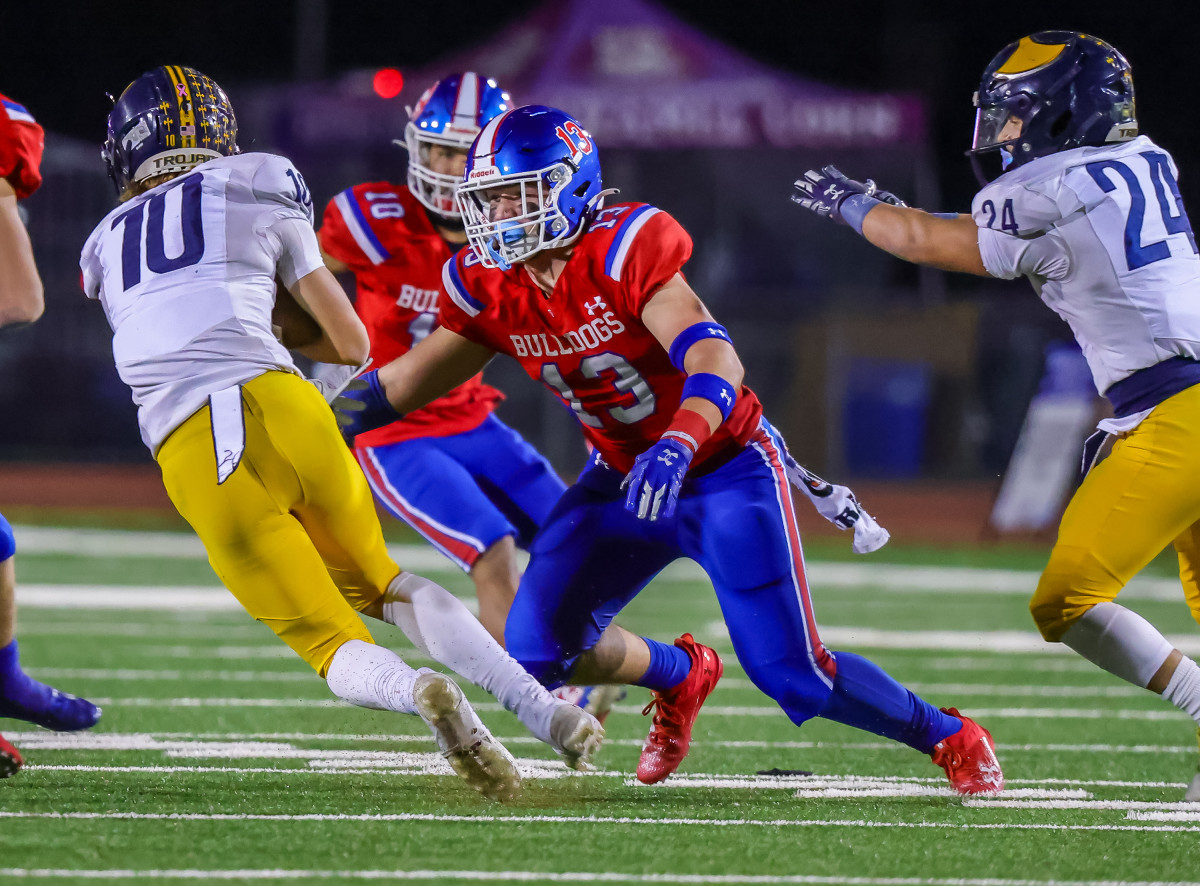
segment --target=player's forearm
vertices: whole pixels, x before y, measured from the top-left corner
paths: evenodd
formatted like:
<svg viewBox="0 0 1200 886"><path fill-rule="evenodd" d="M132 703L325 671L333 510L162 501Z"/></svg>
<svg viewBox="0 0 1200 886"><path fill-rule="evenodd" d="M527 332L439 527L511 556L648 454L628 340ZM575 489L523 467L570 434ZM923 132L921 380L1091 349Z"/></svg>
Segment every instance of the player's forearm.
<svg viewBox="0 0 1200 886"><path fill-rule="evenodd" d="M378 370L378 377L389 402L396 411L405 414L422 407L467 381L482 370L494 354L489 350L443 328L438 328L410 351Z"/></svg>
<svg viewBox="0 0 1200 886"><path fill-rule="evenodd" d="M946 217L911 208L880 203L869 210L863 219L862 234L872 244L904 260L945 270L970 273L987 276L978 247L978 227L969 215Z"/></svg>
<svg viewBox="0 0 1200 886"><path fill-rule="evenodd" d="M36 266L30 240L18 213L16 198L9 187L9 195L0 194L0 326L35 322L44 311L43 287Z"/></svg>
<svg viewBox="0 0 1200 886"><path fill-rule="evenodd" d="M744 368L733 346L721 339L712 338L698 341L687 350L684 360L684 369L689 376L704 373L717 376L727 382L733 391L740 391L744 375ZM706 418L713 432L725 421L720 408L709 400L696 396L684 398L679 408L693 410Z"/></svg>
<svg viewBox="0 0 1200 886"><path fill-rule="evenodd" d="M369 354L370 344L366 328L358 317L348 299L330 271L322 267L299 279L291 290L297 301L316 321L322 331L321 339L298 350L305 356L321 362L355 365L363 363Z"/></svg>
<svg viewBox="0 0 1200 886"><path fill-rule="evenodd" d="M365 358L356 361L346 356L326 333L322 332L321 338L306 345L293 348L294 351L315 362L337 364L353 366L361 364Z"/></svg>

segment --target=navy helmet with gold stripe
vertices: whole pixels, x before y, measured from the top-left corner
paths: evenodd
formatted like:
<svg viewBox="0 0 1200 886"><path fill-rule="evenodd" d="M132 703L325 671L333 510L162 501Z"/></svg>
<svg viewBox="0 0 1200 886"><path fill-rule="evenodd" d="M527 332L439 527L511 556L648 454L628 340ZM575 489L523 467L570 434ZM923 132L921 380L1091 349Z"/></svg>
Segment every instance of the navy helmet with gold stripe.
<svg viewBox="0 0 1200 886"><path fill-rule="evenodd" d="M980 154L999 150L1004 170L1036 158L1072 148L1129 140L1138 135L1131 67L1121 53L1103 40L1075 31L1042 31L1007 45L986 67L974 102L978 110L972 147L969 153L974 161Z"/></svg>
<svg viewBox="0 0 1200 886"><path fill-rule="evenodd" d="M160 175L185 171L209 159L238 153L236 118L226 93L215 81L195 69L186 66L168 65L148 71L130 84L116 101L108 119L107 137L101 152L118 193L124 195L131 184Z"/></svg>

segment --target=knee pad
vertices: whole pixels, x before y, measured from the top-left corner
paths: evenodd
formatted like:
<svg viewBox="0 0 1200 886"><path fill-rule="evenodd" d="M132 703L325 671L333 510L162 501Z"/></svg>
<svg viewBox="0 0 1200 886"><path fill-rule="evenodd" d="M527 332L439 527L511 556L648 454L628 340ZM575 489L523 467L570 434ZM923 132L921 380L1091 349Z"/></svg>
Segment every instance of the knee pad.
<svg viewBox="0 0 1200 886"><path fill-rule="evenodd" d="M1084 548L1063 549L1055 548L1029 605L1031 615L1042 636L1049 642L1059 642L1064 633L1085 613L1097 604L1114 600L1123 585L1106 572L1091 552Z"/></svg>
<svg viewBox="0 0 1200 886"><path fill-rule="evenodd" d="M4 516L0 513L0 562L4 562L13 556L16 550L15 538L11 526Z"/></svg>

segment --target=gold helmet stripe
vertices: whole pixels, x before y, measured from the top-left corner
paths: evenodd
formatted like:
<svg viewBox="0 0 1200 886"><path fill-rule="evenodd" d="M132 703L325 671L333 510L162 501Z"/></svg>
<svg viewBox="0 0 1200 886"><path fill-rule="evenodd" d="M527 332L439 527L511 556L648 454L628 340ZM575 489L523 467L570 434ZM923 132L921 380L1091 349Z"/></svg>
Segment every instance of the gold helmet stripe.
<svg viewBox="0 0 1200 886"><path fill-rule="evenodd" d="M1067 44L1044 44L1035 42L1031 37L1027 36L1020 39L1015 50L995 73L999 76L1013 76L1030 73L1056 60L1066 48Z"/></svg>
<svg viewBox="0 0 1200 886"><path fill-rule="evenodd" d="M197 148L197 140L195 118L194 98L188 78L180 65L164 66L176 91L175 98L179 114L180 130L179 135L179 148Z"/></svg>

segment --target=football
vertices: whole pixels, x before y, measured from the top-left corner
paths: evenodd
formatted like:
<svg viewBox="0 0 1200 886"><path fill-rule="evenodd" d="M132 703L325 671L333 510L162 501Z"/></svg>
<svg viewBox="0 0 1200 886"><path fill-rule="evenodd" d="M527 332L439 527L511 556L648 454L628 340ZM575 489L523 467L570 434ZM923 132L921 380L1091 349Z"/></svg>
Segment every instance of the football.
<svg viewBox="0 0 1200 886"><path fill-rule="evenodd" d="M319 325L300 305L283 284L277 280L275 302L272 314L272 324L277 337L285 347L292 349L311 344L321 337L322 331Z"/></svg>

